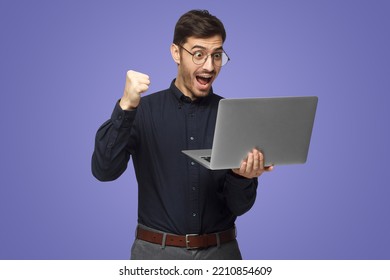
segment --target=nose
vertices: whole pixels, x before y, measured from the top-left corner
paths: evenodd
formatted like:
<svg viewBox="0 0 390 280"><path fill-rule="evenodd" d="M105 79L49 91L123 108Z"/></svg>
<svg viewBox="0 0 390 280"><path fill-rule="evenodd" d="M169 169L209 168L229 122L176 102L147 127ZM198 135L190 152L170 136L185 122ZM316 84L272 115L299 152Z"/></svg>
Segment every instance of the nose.
<svg viewBox="0 0 390 280"><path fill-rule="evenodd" d="M208 71L210 72L214 70L214 63L213 59L211 55L208 55L206 58L206 59L202 67L203 69Z"/></svg>

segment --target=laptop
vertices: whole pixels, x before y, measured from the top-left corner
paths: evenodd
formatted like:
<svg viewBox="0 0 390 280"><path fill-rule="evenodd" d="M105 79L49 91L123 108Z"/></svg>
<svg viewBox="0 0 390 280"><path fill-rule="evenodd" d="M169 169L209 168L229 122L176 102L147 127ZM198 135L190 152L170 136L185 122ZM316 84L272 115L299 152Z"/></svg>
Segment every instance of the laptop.
<svg viewBox="0 0 390 280"><path fill-rule="evenodd" d="M317 96L249 98L231 99L221 99L219 103L213 141L212 149L192 150L183 150L182 152L200 164L209 169L214 170L239 168L242 160L246 158L248 153L254 148L261 150L264 156L265 166L295 164L304 164L307 160L309 148L318 100Z"/></svg>

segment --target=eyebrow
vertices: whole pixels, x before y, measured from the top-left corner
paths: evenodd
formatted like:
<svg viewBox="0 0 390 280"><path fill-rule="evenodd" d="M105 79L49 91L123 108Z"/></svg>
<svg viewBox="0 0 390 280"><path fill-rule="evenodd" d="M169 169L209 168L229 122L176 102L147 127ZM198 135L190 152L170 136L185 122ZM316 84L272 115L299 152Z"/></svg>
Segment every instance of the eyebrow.
<svg viewBox="0 0 390 280"><path fill-rule="evenodd" d="M203 46L199 45L196 45L192 47L191 50L198 48L205 50L207 50L207 48ZM213 51L217 51L222 50L223 52L223 47L221 47L223 46L219 47L213 50Z"/></svg>

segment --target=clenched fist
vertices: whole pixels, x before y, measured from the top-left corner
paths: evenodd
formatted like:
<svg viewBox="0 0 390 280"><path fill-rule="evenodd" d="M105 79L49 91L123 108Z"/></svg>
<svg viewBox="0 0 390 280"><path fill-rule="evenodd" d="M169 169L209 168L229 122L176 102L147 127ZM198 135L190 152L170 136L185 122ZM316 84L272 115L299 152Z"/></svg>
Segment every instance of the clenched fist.
<svg viewBox="0 0 390 280"><path fill-rule="evenodd" d="M121 99L119 104L122 109L127 110L135 109L139 105L141 97L141 94L148 90L150 83L149 76L142 73L131 70L129 70L126 75L126 80L123 97Z"/></svg>

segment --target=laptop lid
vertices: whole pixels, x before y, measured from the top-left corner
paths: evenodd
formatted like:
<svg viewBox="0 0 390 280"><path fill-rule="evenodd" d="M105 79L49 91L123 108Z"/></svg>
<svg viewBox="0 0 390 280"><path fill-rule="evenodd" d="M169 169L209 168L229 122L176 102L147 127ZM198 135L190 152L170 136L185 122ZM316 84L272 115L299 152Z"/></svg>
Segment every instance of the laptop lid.
<svg viewBox="0 0 390 280"><path fill-rule="evenodd" d="M306 163L318 99L315 95L306 97L281 97L259 98L227 99L222 99L219 104L210 162L209 166L204 163L204 159L200 159L195 156L193 158L210 169L227 169L238 168L242 161L253 148L257 148L263 152L266 166L272 165L301 164ZM186 155L192 156L187 150Z"/></svg>

